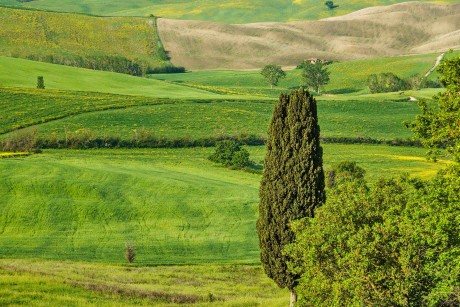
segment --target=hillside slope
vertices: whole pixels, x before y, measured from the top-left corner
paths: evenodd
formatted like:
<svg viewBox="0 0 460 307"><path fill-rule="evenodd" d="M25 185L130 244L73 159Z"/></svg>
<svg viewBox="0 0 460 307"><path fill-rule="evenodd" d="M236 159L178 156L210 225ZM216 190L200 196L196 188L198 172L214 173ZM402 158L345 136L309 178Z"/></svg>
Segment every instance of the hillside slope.
<svg viewBox="0 0 460 307"><path fill-rule="evenodd" d="M396 4L409 1L406 0L338 0L333 2L339 6L332 10L324 6L324 1L312 0L204 0L197 1L177 0L158 1L150 0L139 0L135 1L115 0L110 1L90 0L73 1L69 0L42 0L22 3L16 0L0 0L0 4L66 12L75 12L111 16L147 16L151 14L167 18L193 20L215 21L226 23L245 23L274 21L283 22L302 20L316 20L333 16L339 16L368 7ZM421 0L425 2L452 3L458 3L458 0Z"/></svg>
<svg viewBox="0 0 460 307"><path fill-rule="evenodd" d="M173 98L217 98L222 96L207 91L151 79L136 77L118 73L86 69L39 62L0 56L0 91L3 86L27 88L36 88L37 76L43 76L46 89L54 89L87 92L95 92L125 95L132 95L152 97Z"/></svg>
<svg viewBox="0 0 460 307"><path fill-rule="evenodd" d="M109 18L93 17L75 14L54 13L26 10L9 9L0 7L0 55L31 59L66 65L136 74L135 69L145 71L149 67L157 67L165 64L159 53L155 23L153 19L126 17Z"/></svg>
<svg viewBox="0 0 460 307"><path fill-rule="evenodd" d="M186 21L166 19L158 19L159 34L175 65L184 66L190 69L246 69L259 68L268 63L275 63L287 66L298 65L302 60L312 57L335 60L342 60L402 55L408 54L438 52L451 48L460 48L460 5L446 5L418 2L412 2L383 7L368 8L345 16L325 19L318 21L308 21L284 23L258 23L242 25L231 25L199 21Z"/></svg>

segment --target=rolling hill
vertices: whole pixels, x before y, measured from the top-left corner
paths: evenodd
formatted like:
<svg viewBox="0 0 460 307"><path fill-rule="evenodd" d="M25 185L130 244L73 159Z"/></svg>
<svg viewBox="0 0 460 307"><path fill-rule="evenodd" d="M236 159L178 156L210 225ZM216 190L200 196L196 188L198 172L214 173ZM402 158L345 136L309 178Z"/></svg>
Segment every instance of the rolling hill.
<svg viewBox="0 0 460 307"><path fill-rule="evenodd" d="M201 21L189 21L166 19L158 19L158 28L161 39L174 64L191 69L249 69L260 68L269 63L275 63L285 66L297 65L305 59L313 57L331 60L345 60L424 53L442 52L450 48L460 49L460 5L446 5L418 2L410 2L390 6L369 8L344 16L324 19L319 21L305 21L285 23L259 23L240 25L231 25Z"/></svg>
<svg viewBox="0 0 460 307"><path fill-rule="evenodd" d="M151 68L165 65L164 51L159 45L154 19L127 17L106 18L86 16L81 14L53 13L29 10L4 8L0 7L0 55L21 58L25 58L66 65L128 73L136 75L141 75Z"/></svg>
<svg viewBox="0 0 460 307"><path fill-rule="evenodd" d="M161 81L127 75L119 73L93 70L39 62L35 61L0 56L0 86L31 88L36 88L37 76L43 76L46 89L53 89L92 92L98 92L125 95L131 95L152 97L185 98L218 98L220 95L202 90Z"/></svg>
<svg viewBox="0 0 460 307"><path fill-rule="evenodd" d="M110 16L147 16L151 14L167 18L189 20L214 21L228 23L248 23L270 21L285 22L303 20L313 20L342 15L368 7L375 6L389 5L409 1L401 0L338 0L333 2L339 6L331 11L324 5L324 1L312 0L227 0L220 1L212 0L189 1L185 0L166 0L160 1L146 0L130 1L116 0L108 2L97 0L84 0L80 1L62 0L45 0L26 2L21 2L14 0L0 0L0 4L64 12L74 12ZM427 0L423 2L452 3L457 3L457 0Z"/></svg>

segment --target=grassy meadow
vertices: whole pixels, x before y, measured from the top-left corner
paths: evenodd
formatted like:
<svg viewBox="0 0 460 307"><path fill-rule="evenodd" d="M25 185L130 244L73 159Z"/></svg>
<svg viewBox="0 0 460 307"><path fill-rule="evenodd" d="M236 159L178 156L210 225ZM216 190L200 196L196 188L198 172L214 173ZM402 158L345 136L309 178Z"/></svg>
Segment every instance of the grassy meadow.
<svg viewBox="0 0 460 307"><path fill-rule="evenodd" d="M45 137L52 135L63 139L66 131L71 132L76 132L88 129L100 136L116 136L122 139L129 139L135 131L144 128L158 137L169 139L179 139L184 138L194 140L209 137L217 137L221 135L237 136L241 134L251 134L265 138L274 105L272 101L263 102L243 101L215 101L204 102L190 102L159 101L146 105L77 114L60 119L47 122L39 126L39 134ZM407 139L411 137L410 131L403 126L403 122L412 120L419 112L417 104L413 102L392 100L382 101L343 101L325 100L319 102L321 133L323 137L369 138L379 140Z"/></svg>
<svg viewBox="0 0 460 307"><path fill-rule="evenodd" d="M6 304L44 306L54 305L79 306L175 306L179 305L216 306L285 306L288 291L277 288L265 275L260 266L220 265L172 266L157 266L149 267L125 266L76 262L20 260L0 260L0 305Z"/></svg>
<svg viewBox="0 0 460 307"><path fill-rule="evenodd" d="M255 227L258 214L259 187L265 154L265 146L246 146L254 163L248 170L234 170L222 167L208 160L214 147L177 148L45 149L39 155L22 152L0 152L0 305L69 306L173 306L182 304L200 306L286 306L289 294L267 278L260 265L258 240ZM388 0L368 1L343 0L335 10L327 10L324 4L310 0L288 1L153 1L149 0L104 2L96 0L72 1L41 0L21 3L15 0L0 0L0 5L28 8L24 10L0 8L0 141L25 128L36 127L40 138L65 139L68 132L76 134L90 132L99 137L114 136L127 141L142 129L167 140L212 138L224 135L236 136L244 134L265 138L274 107L280 92L298 88L302 84L300 70L290 68L278 87L271 89L257 70L193 71L181 74L157 74L144 77L51 64L17 58L31 55L82 56L119 56L156 66L166 64L159 58L156 28L146 16L150 14L173 18L213 20L229 23L315 19L344 14L364 7L405 2ZM428 89L371 95L365 83L369 74L391 71L404 79L416 73L423 75L433 66L439 53L410 56L336 62L329 66L331 81L318 98L318 113L322 138L367 138L383 141L411 138L411 132L402 125L420 113L417 103L408 101L409 96L428 100L442 89ZM399 176L402 172L427 179L451 162L448 155L436 163L426 161L424 148L380 145L324 143L324 169L344 160L355 161L367 171L366 176L371 185L380 177ZM136 262L128 265L124 257L126 243L133 243L136 251ZM37 76L44 76L46 89L36 89ZM55 14L36 9L79 13ZM100 18L88 14L121 17Z"/></svg>
<svg viewBox="0 0 460 307"><path fill-rule="evenodd" d="M27 88L35 88L37 84L37 76L43 76L46 89L55 89L88 92L99 92L124 95L133 95L166 98L217 98L221 95L202 90L139 77L131 76L124 74L79 68L39 62L0 56L0 86Z"/></svg>
<svg viewBox="0 0 460 307"><path fill-rule="evenodd" d="M137 248L137 265L226 263L257 264L259 260L258 244L255 228L257 213L260 174L223 168L206 159L213 152L213 148L192 148L188 149L153 149L131 150L122 149L94 150L46 150L43 154L22 158L0 159L0 173L3 183L0 187L2 197L0 239L1 258L63 259L77 261L123 263L124 243L133 242ZM406 172L428 178L449 162L444 160L439 163L428 162L424 157L425 150L420 148L361 145L324 144L325 169L342 160L353 160L368 171L368 178L372 181L381 176L395 176L402 172ZM264 156L264 147L248 147L252 159L260 166Z"/></svg>
<svg viewBox="0 0 460 307"><path fill-rule="evenodd" d="M387 72L392 72L402 78L406 78L416 74L425 75L434 65L439 54L426 54L420 55L357 60L331 63L328 67L331 82L324 86L324 90L329 94L327 98L319 97L319 99L327 99L333 95L360 95L369 93L367 86L367 79L369 75ZM167 81L220 93L248 94L257 97L271 97L275 98L281 90L285 91L293 88L297 88L303 84L300 69L292 69L286 69L286 78L280 80L279 86L271 89L264 79L259 70L241 71L236 70L232 71L227 70L221 71L194 71L183 74L161 74L149 75L150 78Z"/></svg>
<svg viewBox="0 0 460 307"><path fill-rule="evenodd" d="M301 0L289 1L285 0L251 1L245 0L241 1L229 0L222 1L210 0L204 0L199 2L175 0L165 1L140 0L135 2L118 0L107 3L96 0L73 1L45 0L20 3L15 0L0 0L0 5L23 7L55 11L74 12L110 16L147 16L151 14L168 18L214 21L228 23L245 23L271 21L280 21L315 20L330 17L344 15L360 9L373 6L389 5L408 1L394 0L367 0L363 1L349 0L335 1L339 6L332 10L328 9L323 2L312 0ZM426 2L449 3L458 3L454 0L421 0Z"/></svg>

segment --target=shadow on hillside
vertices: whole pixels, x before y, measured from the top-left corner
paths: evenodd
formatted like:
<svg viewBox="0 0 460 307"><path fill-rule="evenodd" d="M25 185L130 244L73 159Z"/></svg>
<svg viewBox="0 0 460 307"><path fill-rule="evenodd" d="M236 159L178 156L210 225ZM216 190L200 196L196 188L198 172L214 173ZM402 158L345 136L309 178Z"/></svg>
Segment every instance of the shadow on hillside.
<svg viewBox="0 0 460 307"><path fill-rule="evenodd" d="M360 91L360 89L352 88L342 88L344 89L328 90L327 93L330 94L345 94L354 93Z"/></svg>

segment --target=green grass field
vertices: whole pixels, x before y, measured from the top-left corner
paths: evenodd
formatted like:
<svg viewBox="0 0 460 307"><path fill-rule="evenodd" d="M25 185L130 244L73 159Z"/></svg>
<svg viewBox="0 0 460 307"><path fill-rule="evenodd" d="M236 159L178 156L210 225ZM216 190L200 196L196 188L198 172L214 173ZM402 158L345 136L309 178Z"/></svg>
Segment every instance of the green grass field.
<svg viewBox="0 0 460 307"><path fill-rule="evenodd" d="M256 264L260 261L255 226L257 212L260 175L223 168L207 160L213 149L209 148L186 149L104 150L47 150L43 154L22 158L1 159L0 166L2 205L0 209L0 258L26 258L123 263L124 243L130 241L137 246L137 264L174 264L237 263ZM325 154L325 167L342 160L355 160L368 171L368 179L373 180L381 176L391 176L406 172L428 178L449 162L431 163L424 159L424 149L402 147L326 144L324 148ZM260 164L264 156L264 147L250 147L251 159Z"/></svg>
<svg viewBox="0 0 460 307"><path fill-rule="evenodd" d="M75 12L90 14L117 16L146 16L153 14L163 17L178 19L206 20L230 23L244 23L268 21L289 21L315 19L343 15L366 7L399 3L408 1L394 0L367 0L363 1L349 0L335 1L338 7L333 10L328 9L322 1L304 0L286 1L288 0L250 1L246 0L240 1L231 0L219 1L214 0L192 1L175 0L163 1L142 0L134 2L117 0L108 3L97 0L86 0L77 2L66 0L47 0L19 3L14 0L0 0L0 4L6 5L26 7L56 11ZM426 2L449 3L458 3L454 0L432 0Z"/></svg>
<svg viewBox="0 0 460 307"><path fill-rule="evenodd" d="M185 138L193 140L209 137L215 137L225 134L236 136L243 133L265 137L272 114L274 102L228 101L211 101L207 103L188 102L165 104L159 104L95 112L84 113L39 125L39 133L46 138L52 134L61 139L65 139L65 131L74 132L89 129L99 136L108 135L128 139L132 136L134 131L144 128L152 132L155 136L170 139L176 139ZM401 101L358 100L354 101L320 101L318 107L321 135L325 137L348 137L352 138L363 137L381 140L393 140L399 138L406 139L411 137L411 132L403 126L403 122L412 120L420 111L416 103Z"/></svg>
<svg viewBox="0 0 460 307"><path fill-rule="evenodd" d="M35 88L37 84L37 76L43 76L46 89L53 89L92 92L100 92L125 95L133 95L155 97L180 98L217 98L223 95L207 92L207 91L149 79L110 72L106 72L65 66L0 56L0 86L5 86L27 88Z"/></svg>
<svg viewBox="0 0 460 307"><path fill-rule="evenodd" d="M0 259L0 305L23 305L48 306L52 305L81 306L172 306L193 304L199 306L285 306L288 299L288 291L277 288L264 274L260 266L214 265L139 267L102 264L92 264L76 262L39 261Z"/></svg>
<svg viewBox="0 0 460 307"><path fill-rule="evenodd" d="M67 150L44 150L42 154L0 153L0 305L132 306L137 305L173 306L181 303L205 306L286 306L288 291L280 290L265 275L260 265L258 241L255 227L258 211L258 192L265 147L248 147L256 172L229 170L207 160L214 148ZM112 135L128 140L137 129L146 128L158 137L199 139L223 134L236 135L244 133L265 137L276 98L280 92L299 87L301 83L299 70L290 70L286 79L276 89L270 89L258 71L197 71L184 74L152 75L147 78L56 65L0 56L0 139L24 127L37 126L41 136L63 138L66 131L74 132L89 129L99 136ZM429 100L439 89L369 95L366 83L368 74L391 71L402 77L429 71L438 54L423 55L332 63L331 68L331 83L325 87L326 95L318 96L318 114L323 137L366 137L381 140L405 139L412 136L402 123L415 117L420 112L416 104L406 100L410 96ZM115 54L160 64L154 52L156 45L144 44L156 34L146 18L100 18L71 14L61 15L32 11L0 9L0 54L24 56L31 50L38 54ZM117 1L109 3L93 0L76 2L48 0L21 3L11 0L0 0L0 4L91 14L128 16L153 14L172 17L239 22L270 20L316 19L330 15L322 2L312 4L312 0L288 2L210 1L193 2L189 1ZM380 177L397 176L403 172L428 179L450 162L448 156L436 163L427 162L424 148L372 145L324 144L325 170L344 159L354 161L367 170L367 178L372 184ZM340 3L334 14L344 14L365 6L401 2L385 0L360 2L351 0ZM135 243L137 257L134 265L127 265L124 256L126 242ZM37 76L44 76L46 90L35 89ZM78 35L82 46L71 46L67 37ZM81 35L80 30L94 35ZM120 51L120 45L128 46Z"/></svg>
<svg viewBox="0 0 460 307"><path fill-rule="evenodd" d="M78 114L111 109L126 108L134 106L159 104L184 103L188 100L162 98L158 98L139 96L118 95L88 92L63 91L59 90L44 90L6 87L0 87L0 133L3 133L20 128L43 123L65 117ZM188 97L193 92L182 88L173 86L169 89L178 89L174 94ZM196 97L215 97L212 93L208 96L206 91L203 96L198 96L199 92L195 92ZM157 92L160 96L167 96L169 91L165 90L162 95Z"/></svg>
<svg viewBox="0 0 460 307"><path fill-rule="evenodd" d="M332 63L328 68L330 72L330 83L323 88L327 93L335 95L339 94L358 95L369 93L367 86L367 79L369 75L387 72L392 72L402 78L407 78L414 74L424 75L435 64L438 54L428 54L424 55L408 56L358 60ZM249 94L258 97L276 97L281 90L287 90L291 88L296 88L303 84L301 76L301 70L295 69L286 71L287 75L285 79L282 79L278 87L271 89L259 71L198 71L181 74L167 74L151 75L148 77L160 80L164 80L221 93L231 92L241 94Z"/></svg>

